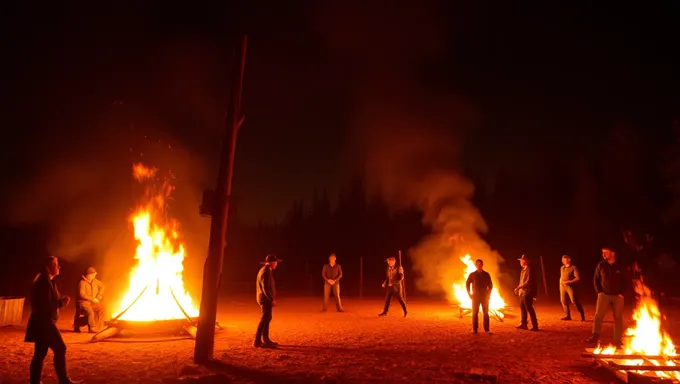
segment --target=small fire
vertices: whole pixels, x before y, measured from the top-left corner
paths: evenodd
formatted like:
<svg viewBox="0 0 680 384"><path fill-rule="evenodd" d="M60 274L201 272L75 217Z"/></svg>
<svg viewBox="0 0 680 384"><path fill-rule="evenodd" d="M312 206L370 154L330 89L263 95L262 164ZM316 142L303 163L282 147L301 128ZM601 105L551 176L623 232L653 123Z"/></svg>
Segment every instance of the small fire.
<svg viewBox="0 0 680 384"><path fill-rule="evenodd" d="M120 305L119 313L130 307L120 318L121 320L140 321L179 319L185 318L182 309L191 317L197 317L199 311L193 306L191 296L185 291L183 277L183 262L186 250L180 240L178 223L173 219L167 218L166 213L167 200L173 188L166 180L159 190L152 187L147 188L147 203L138 208L130 218L134 228L134 235L137 242L135 257L138 261L136 267L131 271L128 290ZM133 166L133 176L141 182L151 179L158 171L139 163Z"/></svg>
<svg viewBox="0 0 680 384"><path fill-rule="evenodd" d="M661 316L657 302L653 297L651 291L640 278L634 281L635 292L639 295L637 304L633 314L635 326L628 328L625 333L626 336L623 341L623 355L633 355L650 356L650 358L633 358L623 359L622 365L639 366L650 362L654 365L676 366L672 359L677 358L675 347L671 338L661 327ZM641 374L651 374L659 377L680 380L680 372L646 371L636 371ZM616 355L616 347L609 345L605 347L598 346L592 354Z"/></svg>
<svg viewBox="0 0 680 384"><path fill-rule="evenodd" d="M472 308L472 300L469 296L466 289L466 282L469 274L476 271L476 267L474 262L471 258L469 254L467 254L459 259L466 265L466 269L463 275L461 283L453 283L453 292L455 299L459 302L459 306L462 308L468 309ZM494 281L495 286L491 293L489 305L489 311L493 310L497 311L505 307L505 303L501 296L499 295L496 283ZM497 312L499 316L503 317L501 311Z"/></svg>

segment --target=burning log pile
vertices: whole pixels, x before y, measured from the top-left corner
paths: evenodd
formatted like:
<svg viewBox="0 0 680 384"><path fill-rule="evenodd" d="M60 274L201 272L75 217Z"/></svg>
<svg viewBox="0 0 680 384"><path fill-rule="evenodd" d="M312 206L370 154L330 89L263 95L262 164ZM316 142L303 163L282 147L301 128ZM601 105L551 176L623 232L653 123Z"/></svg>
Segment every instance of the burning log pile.
<svg viewBox="0 0 680 384"><path fill-rule="evenodd" d="M472 300L469 296L466 287L466 281L469 274L476 271L475 263L469 254L467 254L459 259L467 266L463 274L461 282L452 284L454 298L458 302L459 314L459 318L472 314ZM503 322L505 317L504 311L506 308L504 301L498 292L498 284L494 282L495 287L491 293L491 296L489 302L489 315L497 319L498 321Z"/></svg>
<svg viewBox="0 0 680 384"><path fill-rule="evenodd" d="M661 327L661 316L657 301L653 298L651 290L644 284L641 275L639 279L634 280L635 291L638 296L638 301L633 316L636 325L626 330L622 348L618 349L611 345L605 347L599 346L593 349L587 349L581 356L592 358L599 365L613 372L622 380L628 383L680 383L680 362L673 343L668 334Z"/></svg>
<svg viewBox="0 0 680 384"><path fill-rule="evenodd" d="M131 271L128 290L123 298L117 315L108 323L107 328L94 335L91 341L96 342L117 335L126 330L131 330L137 333L155 333L176 330L195 338L196 332L196 323L199 312L194 306L190 295L185 291L183 277L183 264L185 249L180 239L178 222L173 219L168 219L166 210L167 201L174 187L165 180L159 188L154 187L153 183L148 184L145 203L140 205L130 219L133 225L137 246L135 257L138 261L136 267ZM140 163L133 166L133 175L139 182L152 181L157 172L156 168L149 168Z"/></svg>

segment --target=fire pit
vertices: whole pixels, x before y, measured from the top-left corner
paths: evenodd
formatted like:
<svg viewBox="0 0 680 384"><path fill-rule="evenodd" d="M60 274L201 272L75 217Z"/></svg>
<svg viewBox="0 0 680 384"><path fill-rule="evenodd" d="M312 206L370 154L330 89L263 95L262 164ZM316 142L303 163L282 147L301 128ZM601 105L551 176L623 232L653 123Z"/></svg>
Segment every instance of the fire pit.
<svg viewBox="0 0 680 384"><path fill-rule="evenodd" d="M472 301L468 294L465 283L469 274L476 271L476 267L474 262L469 254L467 254L459 259L467 266L462 278L462 283L455 283L452 285L454 298L458 301L459 315L459 319L472 314ZM497 288L496 288L491 293L489 304L489 312L490 316L495 318L499 321L503 323L505 316L504 312L506 308L505 303L499 294ZM494 283L496 287L498 286L498 284Z"/></svg>
<svg viewBox="0 0 680 384"><path fill-rule="evenodd" d="M651 290L645 285L641 277L634 281L635 291L639 297L633 316L636 324L626 330L626 336L623 341L623 347L618 349L613 346L601 347L586 350L581 356L591 358L599 365L615 373L618 378L628 383L680 383L680 360L676 354L675 347L670 337L661 327L661 317L657 302L652 296Z"/></svg>
<svg viewBox="0 0 680 384"><path fill-rule="evenodd" d="M134 334L152 334L181 332L187 336L195 337L197 319L199 312L194 306L190 295L185 291L183 277L185 248L180 238L178 221L168 217L167 202L174 187L165 179L156 179L157 170L138 163L133 166L133 176L140 182L146 183L146 194L144 202L130 218L137 243L135 258L138 262L135 268L131 271L128 290L121 301L119 313L110 321L105 329L94 335L91 341L97 342L122 333Z"/></svg>

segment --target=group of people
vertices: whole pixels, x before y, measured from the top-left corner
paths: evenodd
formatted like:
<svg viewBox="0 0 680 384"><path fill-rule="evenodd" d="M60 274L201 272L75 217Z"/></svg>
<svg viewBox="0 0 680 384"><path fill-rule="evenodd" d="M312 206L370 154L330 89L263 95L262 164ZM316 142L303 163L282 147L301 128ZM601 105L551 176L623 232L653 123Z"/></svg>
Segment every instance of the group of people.
<svg viewBox="0 0 680 384"><path fill-rule="evenodd" d="M66 346L59 330L56 325L59 314L59 309L65 307L71 300L68 295L61 295L54 279L59 275L61 268L57 258L52 255L43 260L41 271L34 279L30 297L32 310L26 329L25 341L34 343L34 353L30 366L30 384L41 384L43 362L50 348L53 352L55 370L60 384L72 384L77 382L69 378L66 367ZM97 332L102 320L103 310L102 304L104 288L103 283L96 278L97 273L94 268L90 267L83 273L76 289L76 313L74 319L74 331L80 332L81 315L87 324L89 332Z"/></svg>
<svg viewBox="0 0 680 384"><path fill-rule="evenodd" d="M66 346L56 325L60 309L70 302L70 296L61 295L54 280L61 268L56 257L50 256L43 261L41 271L34 280L30 296L32 309L26 330L25 341L35 343L34 353L30 366L30 384L40 384L43 362L49 349L53 350L55 370L60 384L76 383L67 374L65 357ZM592 334L586 341L593 343L598 342L604 318L612 309L614 320L614 345L620 348L623 329L624 294L630 283L626 267L616 261L616 253L608 248L602 248L603 261L597 265L593 280L597 298ZM256 286L256 299L261 309L261 317L255 335L254 348L276 348L279 344L271 340L269 331L276 300L276 290L274 271L282 260L270 253L265 259L257 275ZM80 332L81 318L85 319L89 332L96 333L101 326L104 310L102 305L104 286L96 277L97 273L93 267L88 267L79 281L76 293L76 313L74 319L74 331ZM472 301L472 333L478 334L478 318L481 306L484 332L490 333L489 304L491 293L494 288L491 276L483 269L484 263L479 259L475 262L477 270L469 275L466 282L466 289ZM525 254L518 259L522 268L518 286L513 290L520 298L521 323L516 328L533 331L539 331L538 321L533 303L537 293L537 282L530 260ZM581 321L585 321L585 312L579 300L575 286L581 279L577 267L572 264L570 256L563 254L560 281L560 298L566 315L561 320L571 320L570 302L574 304L581 317ZM404 271L402 266L397 266L395 257L388 257L385 278L381 286L385 289L385 301L383 310L378 316L387 316L392 299L399 301L405 318L408 312L403 296ZM337 311L344 312L340 296L340 284L343 274L335 254L330 254L328 263L322 269L324 284L323 312L327 311L329 295L334 295Z"/></svg>
<svg viewBox="0 0 680 384"><path fill-rule="evenodd" d="M612 309L614 318L614 345L620 348L623 329L623 313L624 293L628 285L628 276L626 267L616 262L616 253L609 248L602 248L603 261L598 264L593 277L594 288L598 296L595 313L592 334L586 341L592 343L598 342L604 318ZM265 260L257 276L257 301L262 311L262 316L257 328L254 344L255 348L275 348L278 344L270 339L269 328L272 317L272 310L276 303L276 292L273 272L281 260L274 255L268 255ZM466 281L466 289L472 301L472 333L477 335L479 324L479 312L481 306L484 331L490 334L489 301L494 287L490 274L483 269L484 261L478 258L475 262L477 270L469 275ZM527 255L522 255L518 260L522 268L518 284L514 290L515 294L519 296L520 308L520 324L515 328L523 330L539 331L538 319L534 307L534 301L537 295L537 281L531 260ZM570 306L572 302L580 316L581 321L585 321L585 311L578 297L576 286L581 279L578 268L573 264L570 255L563 255L559 284L560 299L565 315L561 320L572 320ZM404 271L402 266L396 266L396 259L388 256L386 275L381 287L386 288L384 309L378 316L387 316L392 299L396 299L401 306L405 318L408 312L403 296L403 287ZM335 298L337 312L344 312L340 296L340 280L344 274L335 254L330 254L328 263L322 269L322 277L324 281L324 291L322 311L326 313L330 294Z"/></svg>
<svg viewBox="0 0 680 384"><path fill-rule="evenodd" d="M276 348L279 344L272 341L269 335L269 329L272 318L272 311L276 304L276 290L274 276L274 271L282 260L270 253L265 259L258 273L256 283L256 300L261 309L261 318L257 328L253 345L257 348ZM406 304L403 298L403 289L404 271L402 266L396 266L396 257L388 257L385 261L387 265L386 274L382 286L386 290L385 301L383 310L378 316L387 316L392 299L396 299L401 306L405 318L408 313ZM340 280L343 275L342 268L337 262L336 254L332 254L328 257L329 262L322 267L322 277L324 281L324 293L322 311L326 313L330 294L334 295L337 312L344 312L340 295Z"/></svg>
<svg viewBox="0 0 680 384"><path fill-rule="evenodd" d="M586 342L595 343L599 341L603 320L611 309L614 319L613 343L617 348L621 347L623 330L623 318L624 294L629 284L629 275L625 266L616 262L616 253L609 248L602 248L602 254L603 260L597 265L593 279L594 288L597 294L597 300L592 332ZM483 261L479 259L475 262L477 270L469 275L466 282L466 289L472 301L472 334L478 334L478 318L480 306L482 310L484 332L490 333L489 314L489 302L493 286L491 276L483 268ZM526 330L535 331L539 330L537 318L533 303L537 293L537 287L535 275L531 265L531 261L526 255L522 255L519 259L522 269L518 286L514 289L514 293L519 295L521 320L517 328ZM581 321L585 321L585 313L577 293L576 284L581 280L578 268L573 264L570 255L563 255L559 283L560 299L565 315L561 320L572 320L569 303L573 303L580 315ZM528 318L530 318L532 327L528 329Z"/></svg>

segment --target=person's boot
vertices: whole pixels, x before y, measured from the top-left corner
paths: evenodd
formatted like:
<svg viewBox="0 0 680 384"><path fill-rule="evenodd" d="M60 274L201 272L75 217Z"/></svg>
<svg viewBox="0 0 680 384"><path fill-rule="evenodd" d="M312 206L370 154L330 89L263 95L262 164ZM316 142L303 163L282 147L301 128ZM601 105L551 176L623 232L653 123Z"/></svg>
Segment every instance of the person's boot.
<svg viewBox="0 0 680 384"><path fill-rule="evenodd" d="M30 368L30 384L40 384L42 383L41 379L43 364L42 360L39 364L37 362L31 361Z"/></svg>
<svg viewBox="0 0 680 384"><path fill-rule="evenodd" d="M384 311L382 312L377 316L383 317L386 317L387 316L387 312L386 311Z"/></svg>
<svg viewBox="0 0 680 384"><path fill-rule="evenodd" d="M583 323L586 319L585 318L585 316L584 312L580 312L581 320Z"/></svg>
<svg viewBox="0 0 680 384"><path fill-rule="evenodd" d="M568 321L572 320L570 316L571 315L568 315L564 317L559 320Z"/></svg>
<svg viewBox="0 0 680 384"><path fill-rule="evenodd" d="M585 342L590 343L597 343L599 340L599 335L595 334L594 334L585 340Z"/></svg>
<svg viewBox="0 0 680 384"><path fill-rule="evenodd" d="M525 324L519 324L519 325L515 327L518 329L527 330L528 328L529 327Z"/></svg>

